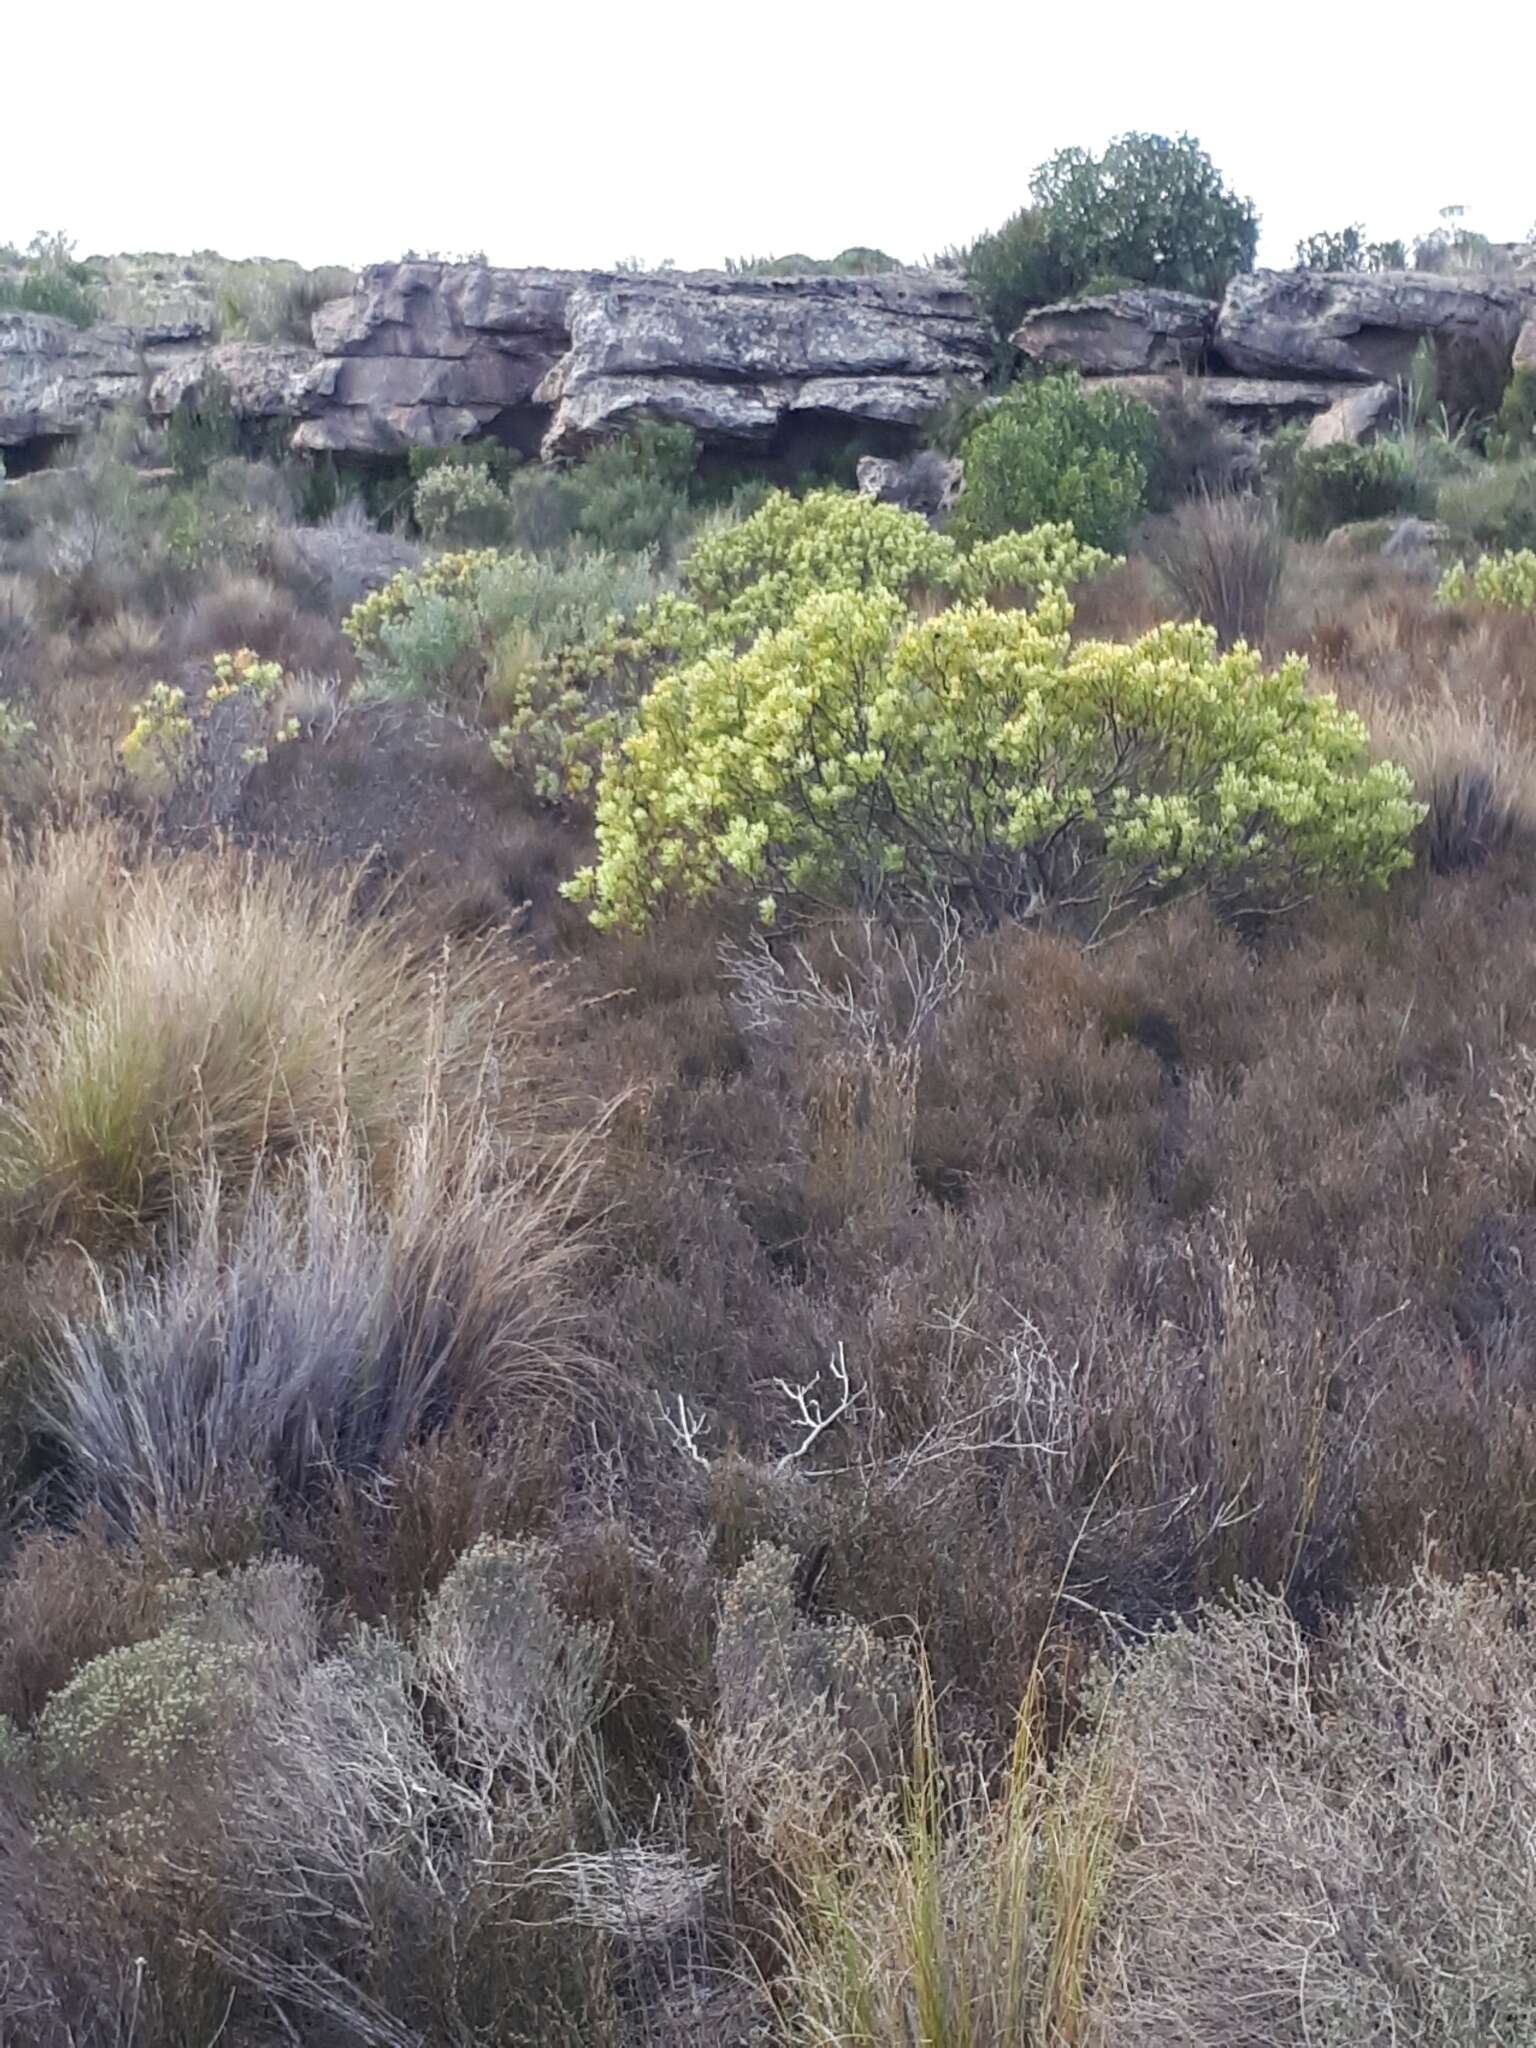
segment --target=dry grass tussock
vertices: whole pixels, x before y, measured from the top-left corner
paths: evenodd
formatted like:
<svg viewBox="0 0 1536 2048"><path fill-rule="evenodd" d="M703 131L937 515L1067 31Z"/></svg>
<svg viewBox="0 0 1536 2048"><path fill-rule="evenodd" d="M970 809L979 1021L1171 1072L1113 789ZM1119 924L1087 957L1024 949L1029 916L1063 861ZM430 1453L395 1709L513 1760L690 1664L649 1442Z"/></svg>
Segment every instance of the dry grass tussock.
<svg viewBox="0 0 1536 2048"><path fill-rule="evenodd" d="M1230 492L1192 497L1158 525L1149 546L1150 556L1185 613L1214 627L1223 646L1243 641L1254 647L1263 646L1273 610L1279 598L1287 561L1287 545L1274 510L1259 497Z"/></svg>
<svg viewBox="0 0 1536 2048"><path fill-rule="evenodd" d="M401 1134L425 1108L428 1086L487 1097L492 1112L526 1123L533 1094L519 1055L527 1052L540 1002L533 982L480 957L425 959L407 949L387 918L355 918L346 890L231 856L139 854L118 831L101 827L45 832L28 851L10 850L0 864L0 1062L6 1081L0 1116L0 1190L12 1219L40 1231L105 1242L168 1215L179 1189L196 1183L210 1164L227 1194L246 1186L259 1165L325 1134L360 1150L386 1178L401 1161Z"/></svg>
<svg viewBox="0 0 1536 2048"><path fill-rule="evenodd" d="M407 1132L386 1191L376 1191L366 1160L333 1139L313 1140L278 1179L256 1186L227 1230L227 1203L212 1171L173 1230L166 1262L98 1275L99 1313L69 1324L55 1344L38 1396L43 1426L58 1447L71 1490L122 1534L206 1524L232 1494L271 1498L288 1508L329 1499L338 1484L387 1474L413 1446L451 1427L500 1422L532 1430L546 1410L596 1413L598 1382L572 1340L567 1284L578 1241L569 1229L584 1177L579 1147L537 1167L509 1152L482 1115L451 1115L434 1102Z"/></svg>

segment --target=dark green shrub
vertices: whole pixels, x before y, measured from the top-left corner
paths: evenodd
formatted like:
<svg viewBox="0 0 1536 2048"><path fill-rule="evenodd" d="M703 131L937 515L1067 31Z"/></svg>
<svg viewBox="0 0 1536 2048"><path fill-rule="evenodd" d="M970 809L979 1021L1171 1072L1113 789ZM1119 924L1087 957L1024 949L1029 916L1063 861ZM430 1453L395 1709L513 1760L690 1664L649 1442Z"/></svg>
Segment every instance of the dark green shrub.
<svg viewBox="0 0 1536 2048"><path fill-rule="evenodd" d="M1001 339L1006 340L1030 309L1063 297L1072 289L1072 279L1055 247L1045 213L1038 207L1024 207L998 229L981 236L967 248L945 251L936 261L964 272L983 313Z"/></svg>
<svg viewBox="0 0 1536 2048"><path fill-rule="evenodd" d="M1161 437L1148 486L1148 502L1153 511L1171 510L1193 496L1220 495L1253 487L1258 478L1261 461L1253 441L1202 397L1199 379L1173 379L1155 405Z"/></svg>
<svg viewBox="0 0 1536 2048"><path fill-rule="evenodd" d="M1081 540L1111 550L1119 549L1144 502L1161 441L1157 417L1152 407L1113 390L1093 390L1074 376L1053 376L1018 387L997 404L973 430L965 444L965 484L953 521L962 537L982 539L1043 524L1069 522Z"/></svg>
<svg viewBox="0 0 1536 2048"><path fill-rule="evenodd" d="M1341 230L1315 233L1296 244L1297 267L1310 270L1329 272L1345 271L1376 272L1407 268L1407 254L1402 241L1367 241L1362 224L1354 223Z"/></svg>
<svg viewBox="0 0 1536 2048"><path fill-rule="evenodd" d="M1050 242L1076 290L1093 278L1111 274L1148 284L1217 297L1234 273L1252 267L1259 219L1251 203L1228 190L1213 162L1194 138L1133 132L1117 137L1100 156L1079 148L1060 151L1036 172L1031 195L1046 217Z"/></svg>
<svg viewBox="0 0 1536 2048"><path fill-rule="evenodd" d="M1436 510L1457 546L1513 550L1536 547L1536 456L1528 455L1522 460L1481 463L1466 476L1445 483L1438 494Z"/></svg>
<svg viewBox="0 0 1536 2048"><path fill-rule="evenodd" d="M1118 137L1100 156L1081 149L1063 150L1034 172L1030 204L965 249L947 251L937 260L965 271L982 309L1004 343L1030 308L1085 293L1137 284L1155 285L1218 297L1233 273L1252 267L1259 223L1251 203L1228 191L1210 158L1193 138L1130 133Z"/></svg>
<svg viewBox="0 0 1536 2048"><path fill-rule="evenodd" d="M549 552L577 538L613 554L652 551L665 560L685 538L693 517L693 475L697 457L697 438L684 426L641 420L570 467L556 470L530 465L512 472L505 485L510 521L507 543L533 553Z"/></svg>
<svg viewBox="0 0 1536 2048"><path fill-rule="evenodd" d="M216 461L239 454L241 443L240 427L226 382L213 374L197 389L187 394L171 415L166 428L166 456L181 482L190 483L202 478Z"/></svg>
<svg viewBox="0 0 1536 2048"><path fill-rule="evenodd" d="M1418 510L1418 493L1398 445L1387 440L1363 446L1338 445L1298 450L1281 495L1288 522L1297 536L1319 538L1343 524Z"/></svg>
<svg viewBox="0 0 1536 2048"><path fill-rule="evenodd" d="M577 532L592 545L614 552L631 553L651 549L667 555L686 531L690 514L689 490L697 459L697 439L686 426L642 420L627 430L623 436L596 449L577 468L571 477L577 491Z"/></svg>

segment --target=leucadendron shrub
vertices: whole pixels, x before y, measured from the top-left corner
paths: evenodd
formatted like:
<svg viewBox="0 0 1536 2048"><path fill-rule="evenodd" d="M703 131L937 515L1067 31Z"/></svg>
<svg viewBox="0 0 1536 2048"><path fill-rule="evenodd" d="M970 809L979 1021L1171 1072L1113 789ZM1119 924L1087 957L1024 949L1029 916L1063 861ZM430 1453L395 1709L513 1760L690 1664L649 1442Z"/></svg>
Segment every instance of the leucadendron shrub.
<svg viewBox="0 0 1536 2048"><path fill-rule="evenodd" d="M440 555L421 569L402 572L353 608L343 626L358 653L369 687L380 694L473 705L504 692L515 703L523 683L541 664L553 664L566 650L588 644L615 627L657 592L657 578L647 557L573 548L553 558L487 548Z"/></svg>
<svg viewBox="0 0 1536 2048"><path fill-rule="evenodd" d="M1481 556L1473 564L1457 563L1444 575L1437 592L1440 603L1459 605L1477 603L1511 611L1536 611L1536 551L1524 549Z"/></svg>
<svg viewBox="0 0 1536 2048"><path fill-rule="evenodd" d="M1312 693L1299 657L1269 673L1246 646L1219 653L1214 632L1200 625L1164 625L1132 645L1072 641L1068 599L1049 587L1029 612L966 602L923 620L888 590L822 593L742 653L719 647L654 684L628 737L605 761L597 801L598 859L568 886L601 927L642 927L666 899L734 891L756 899L764 920L784 907L939 892L983 920L1064 913L1099 934L1158 901L1210 886L1279 907L1326 884L1382 884L1411 860L1409 840L1421 813L1401 767L1370 762L1364 725L1327 696Z"/></svg>
<svg viewBox="0 0 1536 2048"><path fill-rule="evenodd" d="M1067 525L1046 525L966 545L932 530L921 516L847 491L827 488L798 498L777 490L747 519L702 534L680 570L681 590L667 591L583 644L570 641L555 659L530 662L504 699L511 712L492 745L503 764L529 772L541 794L589 788L604 751L621 739L655 676L715 651L736 652L789 621L802 604L821 593L887 594L899 602L947 603L959 599L1025 604L1049 588L1063 588L1107 565L1109 556L1083 543Z"/></svg>

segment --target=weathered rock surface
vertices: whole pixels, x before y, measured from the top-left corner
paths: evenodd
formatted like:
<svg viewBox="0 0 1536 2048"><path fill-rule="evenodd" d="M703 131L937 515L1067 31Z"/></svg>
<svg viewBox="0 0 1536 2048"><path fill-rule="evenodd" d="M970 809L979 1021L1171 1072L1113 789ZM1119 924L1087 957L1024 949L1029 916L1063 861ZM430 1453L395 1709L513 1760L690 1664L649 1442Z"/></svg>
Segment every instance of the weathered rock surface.
<svg viewBox="0 0 1536 2048"><path fill-rule="evenodd" d="M638 417L683 423L709 445L787 460L833 437L855 436L878 458L901 456L956 383L979 387L991 364L990 342L965 283L944 273L748 278L709 272L634 274L409 262L375 266L314 318L315 347L215 342L194 321L150 329L104 326L82 331L45 315L0 313L0 447L78 435L116 406L164 417L221 382L239 419L292 422L295 447L379 457L488 435L548 458L569 458ZM1536 305L1531 284L1505 278L1260 272L1233 281L1221 306L1183 294L1134 288L1032 313L1014 339L1041 367L1070 366L1155 402L1180 389L1231 423L1262 433L1295 418L1312 420L1311 445L1358 439L1379 423L1420 338L1490 350L1536 369Z"/></svg>
<svg viewBox="0 0 1536 2048"><path fill-rule="evenodd" d="M1339 445L1356 445L1390 421L1399 405L1399 386L1385 382L1347 390L1327 410L1314 418L1304 438L1303 446L1310 449Z"/></svg>
<svg viewBox="0 0 1536 2048"><path fill-rule="evenodd" d="M746 278L695 273L592 276L573 293L568 307L570 350L540 385L537 397L555 408L543 448L546 455L569 455L635 416L681 421L710 442L764 442L798 413L910 430L941 403L954 379L979 384L989 364L990 348L970 293L960 279L934 272L867 277Z"/></svg>
<svg viewBox="0 0 1536 2048"><path fill-rule="evenodd" d="M570 301L587 276L582 272L413 262L367 268L351 294L320 309L312 325L321 364L315 375L325 401L294 435L298 448L387 455L415 445L442 446L490 432L532 448L549 416L533 396L570 347Z"/></svg>
<svg viewBox="0 0 1536 2048"><path fill-rule="evenodd" d="M1522 319L1525 296L1516 284L1491 278L1442 276L1420 272L1345 273L1257 271L1233 279L1222 302L1215 326L1214 353L1227 368L1249 377L1328 377L1367 384L1406 377L1414 349L1422 339L1474 341L1502 351L1511 350Z"/></svg>
<svg viewBox="0 0 1536 2048"><path fill-rule="evenodd" d="M145 362L138 337L127 328L99 327L82 331L60 318L24 312L0 313L0 446L19 446L31 441L76 435L95 423L106 410L140 402Z"/></svg>
<svg viewBox="0 0 1536 2048"><path fill-rule="evenodd" d="M1028 315L1012 337L1013 345L1032 361L1045 368L1070 367L1092 376L1198 369L1209 344L1218 310L1215 302L1179 292L1149 288L1133 288L1042 308Z"/></svg>
<svg viewBox="0 0 1536 2048"><path fill-rule="evenodd" d="M1450 541L1450 530L1443 523L1413 517L1393 520L1379 519L1348 522L1331 530L1323 544L1328 553L1362 560L1375 557L1393 561L1399 571L1416 582L1437 583L1444 567L1440 552Z"/></svg>
<svg viewBox="0 0 1536 2048"><path fill-rule="evenodd" d="M855 472L860 494L921 514L932 522L955 505L964 482L964 461L928 448L904 460L866 456L859 459Z"/></svg>
<svg viewBox="0 0 1536 2048"><path fill-rule="evenodd" d="M1267 433L1289 422L1326 413L1343 398L1358 394L1358 386L1333 380L1253 378L1229 376L1180 377L1147 375L1113 378L1113 387L1157 405L1177 394L1200 403L1240 428Z"/></svg>
<svg viewBox="0 0 1536 2048"><path fill-rule="evenodd" d="M239 419L292 419L297 448L381 455L490 435L553 457L571 456L638 416L684 423L710 444L763 446L803 421L870 433L897 447L959 380L978 385L989 366L989 343L968 291L959 280L938 274L748 279L709 273L640 275L404 262L365 270L352 294L321 309L314 321L316 348L209 341L196 331L77 330L62 322L21 314L0 319L0 442L78 434L113 406L140 406L159 418L221 383Z"/></svg>
<svg viewBox="0 0 1536 2048"><path fill-rule="evenodd" d="M168 416L184 402L205 398L214 388L223 388L237 417L245 419L301 419L325 394L335 372L311 348L235 341L177 353L170 362L150 375L145 400L149 412L156 417Z"/></svg>
<svg viewBox="0 0 1536 2048"><path fill-rule="evenodd" d="M1420 563L1427 558L1431 565L1435 565L1435 550L1449 543L1451 536L1449 527L1441 522L1415 517L1406 517L1396 522L1382 544L1381 553L1385 558Z"/></svg>

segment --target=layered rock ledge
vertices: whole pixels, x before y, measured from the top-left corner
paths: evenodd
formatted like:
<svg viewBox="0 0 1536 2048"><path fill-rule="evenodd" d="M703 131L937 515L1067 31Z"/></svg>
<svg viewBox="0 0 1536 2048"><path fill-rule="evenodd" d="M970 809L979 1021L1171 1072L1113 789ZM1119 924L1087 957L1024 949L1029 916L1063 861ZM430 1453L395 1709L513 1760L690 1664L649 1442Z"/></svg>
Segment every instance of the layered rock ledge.
<svg viewBox="0 0 1536 2048"><path fill-rule="evenodd" d="M313 349L185 340L172 352L128 329L77 330L33 316L0 316L0 446L76 435L111 408L134 404L162 417L217 379L239 418L292 420L297 449L381 456L488 435L550 458L571 456L638 417L686 423L709 445L762 450L807 424L863 436L880 449L899 450L956 383L980 385L991 363L990 342L964 282L938 272L866 277L739 278L715 273L601 273L408 262L366 269L352 293L316 314Z"/></svg>

